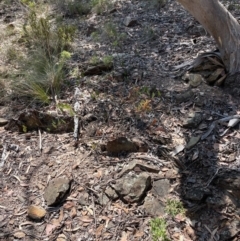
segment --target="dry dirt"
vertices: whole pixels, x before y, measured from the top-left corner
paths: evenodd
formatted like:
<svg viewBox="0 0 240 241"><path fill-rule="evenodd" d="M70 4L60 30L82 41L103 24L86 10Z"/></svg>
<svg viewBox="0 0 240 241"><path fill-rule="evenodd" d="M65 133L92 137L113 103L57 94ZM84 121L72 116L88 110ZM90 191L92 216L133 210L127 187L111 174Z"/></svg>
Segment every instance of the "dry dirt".
<svg viewBox="0 0 240 241"><path fill-rule="evenodd" d="M240 240L239 228L240 224L240 179L239 124L228 129L227 122L216 121L226 117L239 115L239 82L228 80L224 87L209 86L204 81L194 89L180 78L172 78L172 67L194 57L200 52L216 49L213 41L200 26L179 4L171 0L163 7L159 9L149 7L148 1L123 1L117 1L112 11L99 15L92 13L84 17L65 17L68 23L77 24L78 32L73 45L73 55L68 67L72 70L81 72L84 64L94 56L104 56L109 55L114 57L113 71L97 75L81 77L69 75L69 81L72 85L60 101L74 105L76 99L73 88L79 88L80 93L77 99L81 105L78 113L81 118L80 133L78 140L73 137L73 133L51 134L40 130L26 133L20 133L0 127L0 152L3 165L0 169L0 240L122 240L152 240L149 223L154 216L147 213L144 207L144 199L154 197L165 206L167 200L181 200L186 210L186 214L172 216L166 212L163 216L167 222L167 233L170 240L195 241ZM145 191L143 199L136 203L124 202L120 197L101 204L100 197L109 185L117 181L119 172L130 162L137 159L156 169L158 173L150 173L152 185L158 180L169 180L170 186L165 196L155 194L152 187ZM66 200L53 208L48 208L43 195L50 180L65 176L72 180L71 187ZM119 153L113 156L101 146L118 137L135 138L149 146L146 153ZM116 46L112 46L112 40L103 34L102 39L96 42L89 34L92 28L101 29L107 21L117 25L118 34L124 33L126 37ZM17 24L26 14L24 9L17 5L6 7L0 3L0 26L2 30L9 24ZM19 110L26 111L31 107L13 101L0 106L0 118L19 118ZM26 213L30 205L42 206L47 212L46 216L40 221L31 220ZM191 147L193 138L204 135L213 123L217 124L205 139L201 139ZM191 113L200 115L200 123L195 121L192 125L186 125L186 121ZM123 23L127 15L136 20L134 25L127 27ZM232 11L236 17L240 17L240 10L236 8ZM55 111L55 106L41 108L45 112L49 110ZM138 174L144 171L140 168L134 168L132 172ZM175 156L171 153L177 148L184 147ZM2 55L0 64L9 68ZM94 117L84 119L88 115Z"/></svg>

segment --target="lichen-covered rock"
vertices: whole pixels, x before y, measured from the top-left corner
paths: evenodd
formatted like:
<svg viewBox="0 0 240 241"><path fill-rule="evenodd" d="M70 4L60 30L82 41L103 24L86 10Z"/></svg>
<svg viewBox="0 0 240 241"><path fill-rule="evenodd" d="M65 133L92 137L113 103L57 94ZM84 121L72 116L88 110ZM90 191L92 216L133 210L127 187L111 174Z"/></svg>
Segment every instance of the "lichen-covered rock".
<svg viewBox="0 0 240 241"><path fill-rule="evenodd" d="M53 180L49 182L49 184L46 189L44 195L44 197L46 201L48 206L56 205L57 204L64 200L70 189L71 182L72 181L67 178L61 177L63 178L58 178Z"/></svg>
<svg viewBox="0 0 240 241"><path fill-rule="evenodd" d="M120 179L117 180L116 184L112 186L120 198L129 203L138 202L142 199L151 185L151 177L148 173L144 172L137 175L133 173L129 173L125 176Z"/></svg>

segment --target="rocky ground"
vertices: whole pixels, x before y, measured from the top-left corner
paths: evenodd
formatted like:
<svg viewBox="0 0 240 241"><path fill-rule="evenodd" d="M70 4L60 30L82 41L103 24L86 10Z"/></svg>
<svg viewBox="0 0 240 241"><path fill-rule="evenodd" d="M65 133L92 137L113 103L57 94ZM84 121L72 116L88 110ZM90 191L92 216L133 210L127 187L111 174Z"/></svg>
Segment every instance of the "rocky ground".
<svg viewBox="0 0 240 241"><path fill-rule="evenodd" d="M69 81L73 84L59 101L71 104L76 111L75 121L79 121L79 131L72 132L75 126L73 118L66 113L59 113L53 105L39 109L30 108L16 102L4 103L0 107L0 117L7 120L0 129L0 152L1 156L0 169L0 240L122 240L153 240L150 222L157 217L164 218L167 225L166 232L169 240L195 241L240 240L239 191L240 186L239 119L239 82L235 81L240 76L228 78L223 88L209 85L209 78L191 78L184 80L172 68L188 60L192 60L199 52L215 50L214 42L201 26L175 1L170 0L163 6L152 5L147 1L123 1L116 1L114 5L99 15L93 12L84 17L65 15L65 21L78 25L78 32L73 45L73 54L69 66ZM10 24L14 25L25 15L24 9L17 5L2 7L0 11L0 24L2 31ZM100 63L96 66L89 63L96 57L112 56L113 62L109 65ZM225 1L235 17L240 17L239 4L231 5ZM1 64L10 68L1 57ZM179 203L183 204L185 211L181 210Z"/></svg>

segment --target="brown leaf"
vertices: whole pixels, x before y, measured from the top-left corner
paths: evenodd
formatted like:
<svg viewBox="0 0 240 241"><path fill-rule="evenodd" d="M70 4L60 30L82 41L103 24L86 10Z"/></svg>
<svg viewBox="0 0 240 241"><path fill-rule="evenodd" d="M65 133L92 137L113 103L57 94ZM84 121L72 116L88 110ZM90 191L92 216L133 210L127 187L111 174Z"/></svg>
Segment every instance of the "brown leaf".
<svg viewBox="0 0 240 241"><path fill-rule="evenodd" d="M53 231L53 229L54 231L57 227L58 226L50 223L48 225L47 223L46 230L45 231L47 236L49 236Z"/></svg>
<svg viewBox="0 0 240 241"><path fill-rule="evenodd" d="M105 233L102 235L104 239L108 239L112 238L113 234L111 233L105 232L107 233Z"/></svg>
<svg viewBox="0 0 240 241"><path fill-rule="evenodd" d="M197 237L195 235L195 232L191 226L186 226L184 230L184 231L189 237L193 238Z"/></svg>
<svg viewBox="0 0 240 241"><path fill-rule="evenodd" d="M113 218L110 216L106 217L108 216L100 216L99 220L100 219L101 220L105 220L106 224L105 222L105 226L107 229L109 221Z"/></svg>
<svg viewBox="0 0 240 241"><path fill-rule="evenodd" d="M127 232L122 232L122 235L120 241L128 241L128 239L129 233Z"/></svg>
<svg viewBox="0 0 240 241"><path fill-rule="evenodd" d="M59 217L58 219L52 219L51 224L57 226L55 227L59 227L63 219L63 213L64 215L63 210L61 207Z"/></svg>
<svg viewBox="0 0 240 241"><path fill-rule="evenodd" d="M64 215L63 209L61 208L58 220L59 220L59 223L61 223L63 219Z"/></svg>
<svg viewBox="0 0 240 241"><path fill-rule="evenodd" d="M96 230L95 234L97 235L95 236L100 236L104 227L104 224L101 224Z"/></svg>
<svg viewBox="0 0 240 241"><path fill-rule="evenodd" d="M20 239L25 237L26 236L24 232L20 231L18 231L16 232L12 235L16 238Z"/></svg>
<svg viewBox="0 0 240 241"><path fill-rule="evenodd" d="M84 227L86 227L90 225L90 223L86 222L81 225Z"/></svg>
<svg viewBox="0 0 240 241"><path fill-rule="evenodd" d="M93 221L93 218L92 218L88 216L82 216L78 218L83 222L89 223Z"/></svg>
<svg viewBox="0 0 240 241"><path fill-rule="evenodd" d="M128 209L123 207L119 204L118 203L114 203L113 206L122 210L127 214L129 213L129 210Z"/></svg>
<svg viewBox="0 0 240 241"><path fill-rule="evenodd" d="M139 230L137 230L134 236L134 237L141 238L143 235L144 237L144 232Z"/></svg>
<svg viewBox="0 0 240 241"><path fill-rule="evenodd" d="M67 201L63 206L64 209L69 210L76 205L75 204L75 203L71 201Z"/></svg>
<svg viewBox="0 0 240 241"><path fill-rule="evenodd" d="M73 218L77 216L77 212L76 207L73 207L70 212L70 216Z"/></svg>
<svg viewBox="0 0 240 241"><path fill-rule="evenodd" d="M174 218L176 221L181 222L185 221L186 217L185 215L180 213L181 214L177 214Z"/></svg>
<svg viewBox="0 0 240 241"><path fill-rule="evenodd" d="M51 222L51 224L57 227L61 225L60 224L59 219L52 219Z"/></svg>

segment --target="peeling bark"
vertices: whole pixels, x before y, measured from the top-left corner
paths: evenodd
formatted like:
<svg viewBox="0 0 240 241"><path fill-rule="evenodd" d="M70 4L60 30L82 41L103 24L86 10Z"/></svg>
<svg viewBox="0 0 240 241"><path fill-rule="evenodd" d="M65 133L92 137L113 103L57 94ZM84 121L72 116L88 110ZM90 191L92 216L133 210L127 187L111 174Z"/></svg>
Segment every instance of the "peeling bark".
<svg viewBox="0 0 240 241"><path fill-rule="evenodd" d="M232 16L230 12L217 0L177 0L180 4L196 18L203 26L208 33L213 37L217 44L221 54L223 61L228 72L232 74L240 72L240 26L236 19Z"/></svg>

